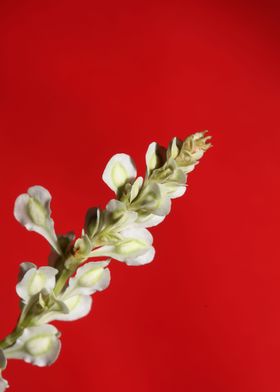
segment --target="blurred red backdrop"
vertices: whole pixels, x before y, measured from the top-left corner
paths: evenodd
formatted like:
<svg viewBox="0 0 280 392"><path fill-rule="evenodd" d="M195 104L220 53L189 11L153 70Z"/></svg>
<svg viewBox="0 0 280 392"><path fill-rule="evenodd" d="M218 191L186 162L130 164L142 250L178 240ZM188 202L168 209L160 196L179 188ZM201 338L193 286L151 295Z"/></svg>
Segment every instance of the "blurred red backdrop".
<svg viewBox="0 0 280 392"><path fill-rule="evenodd" d="M63 335L63 348L60 358L52 367L40 369L21 362L11 361L5 374L11 385L11 391L64 391L181 392L274 392L279 390L280 342L279 183L279 2L265 1L144 1L140 2L54 1L28 1L2 0L0 6L1 61L0 65L1 185L0 224L1 238L0 332L3 337L14 327L18 311L15 287L19 262L30 261L43 265L48 255L48 244L37 235L24 230L12 217L15 197L36 183L47 187L53 195L52 209L57 231L61 233L74 229L79 235L87 207L99 205L103 207L113 195L102 182L101 173L113 153L125 152L134 156L140 172L144 170L144 154L149 143L153 141L166 145L173 136L183 137L196 130L210 129L215 147L209 151L189 178L189 188L186 196L174 202L172 212L163 224L153 229L157 253L153 263L144 267L128 267L115 261L112 266L112 282L109 289L95 296L94 308L89 316L76 322L57 324Z"/></svg>

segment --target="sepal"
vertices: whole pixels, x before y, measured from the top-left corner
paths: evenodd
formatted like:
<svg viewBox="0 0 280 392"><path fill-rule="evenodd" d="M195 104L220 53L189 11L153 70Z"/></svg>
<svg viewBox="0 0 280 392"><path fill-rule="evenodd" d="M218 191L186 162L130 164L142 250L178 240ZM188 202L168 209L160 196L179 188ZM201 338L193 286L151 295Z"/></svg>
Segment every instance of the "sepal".
<svg viewBox="0 0 280 392"><path fill-rule="evenodd" d="M106 268L109 264L110 260L105 261L97 262L91 262L85 263L82 267L78 268L75 276L69 280L69 285L64 295L65 297L76 294L91 295L97 291L101 291L105 289L109 286L110 280L110 272L108 268Z"/></svg>

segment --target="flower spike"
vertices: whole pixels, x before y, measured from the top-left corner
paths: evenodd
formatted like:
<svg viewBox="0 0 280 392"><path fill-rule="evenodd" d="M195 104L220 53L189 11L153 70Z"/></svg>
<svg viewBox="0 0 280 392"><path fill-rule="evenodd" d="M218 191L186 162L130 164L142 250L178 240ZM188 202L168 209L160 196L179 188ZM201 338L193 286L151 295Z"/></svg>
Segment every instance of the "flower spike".
<svg viewBox="0 0 280 392"><path fill-rule="evenodd" d="M115 194L114 198L108 202L105 208L89 208L81 234L78 239L72 231L57 237L55 231L50 209L51 195L43 186L34 186L16 199L14 210L15 218L28 230L37 232L47 239L52 247L48 266L37 267L34 263L25 262L20 265L19 281L15 288L20 300L21 313L16 327L13 332L0 342L0 392L4 392L9 386L7 381L1 376L9 359L20 359L38 366L48 366L55 362L59 355L61 347L60 334L56 328L49 323L56 321L75 321L85 316L91 311L93 300L92 296L108 287L111 279L109 264L113 258L130 266L145 265L153 261L155 254L152 235L148 229L161 223L171 211L172 200L181 196L186 192L188 174L193 170L210 146L209 137L203 132L198 132L183 140L173 138L167 149L154 142L150 144L146 153L146 172L144 177L138 176L134 162L128 154L116 154L109 161L105 168L102 178ZM100 257L102 261L88 261Z"/></svg>

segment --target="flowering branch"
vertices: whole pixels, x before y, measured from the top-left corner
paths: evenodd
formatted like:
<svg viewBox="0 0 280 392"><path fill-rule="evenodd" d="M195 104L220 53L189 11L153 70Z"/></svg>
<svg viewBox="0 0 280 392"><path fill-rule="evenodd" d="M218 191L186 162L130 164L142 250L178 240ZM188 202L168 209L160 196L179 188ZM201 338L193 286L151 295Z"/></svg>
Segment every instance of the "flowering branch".
<svg viewBox="0 0 280 392"><path fill-rule="evenodd" d="M172 200L185 194L187 174L193 170L206 150L211 146L208 142L211 136L205 136L205 132L200 132L187 137L184 141L174 138L166 149L155 143L150 144L146 154L146 163L147 169L145 178L137 176L135 164L127 154L116 154L110 159L103 173L103 180L116 193L116 198L111 200L104 210L93 208L88 210L81 236L76 241L73 233L57 236L55 232L50 208L51 194L42 186L34 186L16 199L14 210L15 217L26 229L41 234L52 246L48 266L38 268L32 262L21 263L19 281L15 290L20 298L21 313L16 326L12 333L0 341L0 392L5 391L9 384L1 376L1 372L5 369L8 359L20 359L38 366L51 365L57 358L61 349L60 332L50 322L55 320L72 321L86 316L90 311L92 303L92 294L107 288L110 282L110 272L108 266L112 258L130 265L143 265L151 262L155 254L152 236L147 228L158 225L170 212ZM85 261L100 257L102 261Z"/></svg>

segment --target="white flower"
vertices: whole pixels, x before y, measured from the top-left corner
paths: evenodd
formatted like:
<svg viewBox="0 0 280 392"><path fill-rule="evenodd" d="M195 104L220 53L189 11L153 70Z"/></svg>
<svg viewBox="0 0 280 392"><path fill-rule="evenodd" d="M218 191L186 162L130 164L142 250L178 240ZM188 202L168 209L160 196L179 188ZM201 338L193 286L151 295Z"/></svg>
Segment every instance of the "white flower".
<svg viewBox="0 0 280 392"><path fill-rule="evenodd" d="M171 207L171 200L167 195L163 187L158 184L154 182L149 182L146 186L142 188L136 199L132 202L130 208L138 212L139 216L143 215L148 216L146 215L152 214L161 216L165 216L169 214Z"/></svg>
<svg viewBox="0 0 280 392"><path fill-rule="evenodd" d="M76 294L68 297L66 296L60 296L59 298L67 309L67 311L63 312L55 310L51 310L38 318L38 323L43 324L53 321L57 320L64 321L72 321L77 320L88 315L91 309L92 305L92 298L88 295Z"/></svg>
<svg viewBox="0 0 280 392"><path fill-rule="evenodd" d="M51 214L50 205L51 197L50 193L46 189L41 186L34 186L28 189L27 193L21 195L16 199L14 209L14 215L17 220L30 231L34 231L42 235L51 245L58 253L61 253L57 238L54 229L54 223L50 216Z"/></svg>
<svg viewBox="0 0 280 392"><path fill-rule="evenodd" d="M63 312L56 310L52 310L37 319L41 323L47 323L55 320L66 321L70 321L77 320L85 316L90 312L92 305L92 299L90 295L95 293L97 291L101 291L107 288L110 282L110 272L108 268L109 260L101 262L88 262L78 269L75 276L69 280L69 284L66 290L56 298L63 303L67 310Z"/></svg>
<svg viewBox="0 0 280 392"><path fill-rule="evenodd" d="M115 154L110 160L106 166L102 177L104 181L113 191L117 193L126 183L136 178L136 168L134 163L132 159L129 155L125 154Z"/></svg>
<svg viewBox="0 0 280 392"><path fill-rule="evenodd" d="M58 357L61 347L61 343L59 339L59 331L52 325L39 325L41 326L36 326L25 328L22 335L17 339L14 345L4 350L6 358L16 359L20 359L38 366L44 366L51 365Z"/></svg>
<svg viewBox="0 0 280 392"><path fill-rule="evenodd" d="M43 289L44 289L50 292L54 289L56 281L55 277L58 272L55 268L51 267L42 267L38 268L31 267L24 275L20 282L16 285L16 291L20 298L26 303L29 301L32 296L38 293Z"/></svg>
<svg viewBox="0 0 280 392"><path fill-rule="evenodd" d="M64 296L69 297L69 296L77 293L87 295L91 295L97 291L101 291L107 288L110 282L110 272L108 268L109 260L105 261L97 262L91 262L85 263L82 267L78 268L75 276L69 280L69 286L64 295Z"/></svg>
<svg viewBox="0 0 280 392"><path fill-rule="evenodd" d="M91 252L91 256L94 257L105 256L114 258L117 260L125 262L128 265L143 265L148 263L152 261L155 255L155 251L152 245L153 240L152 236L147 229L141 228L136 227L134 228L127 229L120 232L120 239L116 241L111 244L102 246Z"/></svg>

